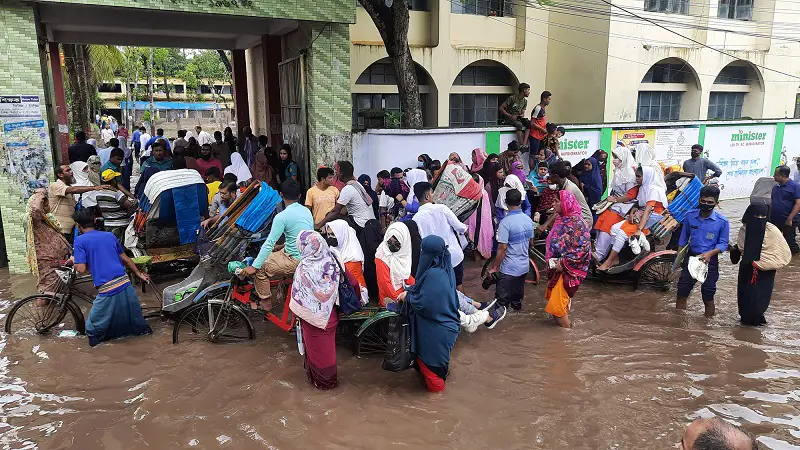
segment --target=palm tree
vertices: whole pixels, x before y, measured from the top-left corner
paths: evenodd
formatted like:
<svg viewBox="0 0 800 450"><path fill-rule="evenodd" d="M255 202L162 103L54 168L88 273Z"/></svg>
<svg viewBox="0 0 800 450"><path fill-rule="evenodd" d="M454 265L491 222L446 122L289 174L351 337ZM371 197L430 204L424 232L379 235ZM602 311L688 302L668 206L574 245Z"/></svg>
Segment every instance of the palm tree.
<svg viewBox="0 0 800 450"><path fill-rule="evenodd" d="M91 114L91 100L95 95L101 82L114 79L115 72L125 64L125 58L121 51L115 46L97 45L62 44L65 57L65 65L72 101L69 105L73 122L72 127L73 131L83 131L87 130Z"/></svg>

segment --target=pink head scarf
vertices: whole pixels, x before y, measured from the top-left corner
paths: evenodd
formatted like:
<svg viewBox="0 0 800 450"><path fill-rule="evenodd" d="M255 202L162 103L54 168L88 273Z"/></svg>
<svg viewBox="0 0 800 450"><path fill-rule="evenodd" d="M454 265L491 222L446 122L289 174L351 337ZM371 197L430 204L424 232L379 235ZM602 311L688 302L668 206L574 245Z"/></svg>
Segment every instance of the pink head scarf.
<svg viewBox="0 0 800 450"><path fill-rule="evenodd" d="M477 172L481 170L485 162L488 157L487 152L483 149L475 148L472 153L472 158L473 162L470 168L470 172Z"/></svg>

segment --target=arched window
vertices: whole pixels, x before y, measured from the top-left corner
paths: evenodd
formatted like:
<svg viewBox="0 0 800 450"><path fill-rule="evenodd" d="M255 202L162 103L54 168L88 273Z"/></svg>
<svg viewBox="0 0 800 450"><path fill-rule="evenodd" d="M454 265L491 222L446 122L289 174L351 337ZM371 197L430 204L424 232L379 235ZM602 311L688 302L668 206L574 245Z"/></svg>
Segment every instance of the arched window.
<svg viewBox="0 0 800 450"><path fill-rule="evenodd" d="M372 64L363 71L356 80L352 96L352 125L354 129L393 127L401 116L400 98L396 87L397 79L393 66L387 57ZM427 123L429 95L434 88L432 79L421 65L415 63L416 74L420 89L420 99L422 106L423 123Z"/></svg>
<svg viewBox="0 0 800 450"><path fill-rule="evenodd" d="M738 60L724 67L716 77L709 96L708 119L732 120L739 119L745 116L752 117L761 116L760 111L763 104L763 94L761 90L760 74L757 68L747 61Z"/></svg>
<svg viewBox="0 0 800 450"><path fill-rule="evenodd" d="M637 121L672 121L684 119L697 119L699 108L699 82L693 69L684 61L677 58L667 58L650 67L643 77L639 88L637 106Z"/></svg>
<svg viewBox="0 0 800 450"><path fill-rule="evenodd" d="M482 60L471 64L462 69L454 81L450 96L450 127L479 127L498 126L500 117L499 107L508 96L514 94L517 84L517 79L511 71L504 65L495 61L487 60Z"/></svg>

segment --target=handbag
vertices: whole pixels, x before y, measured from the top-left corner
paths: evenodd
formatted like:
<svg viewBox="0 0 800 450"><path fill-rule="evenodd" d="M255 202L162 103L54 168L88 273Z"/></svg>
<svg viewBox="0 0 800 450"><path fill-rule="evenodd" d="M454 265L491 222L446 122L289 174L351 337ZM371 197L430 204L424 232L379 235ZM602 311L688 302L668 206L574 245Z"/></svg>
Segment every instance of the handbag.
<svg viewBox="0 0 800 450"><path fill-rule="evenodd" d="M335 259L341 274L338 286L339 302L339 311L347 316L361 310L361 302L359 296L348 280L346 273L338 259L334 256Z"/></svg>
<svg viewBox="0 0 800 450"><path fill-rule="evenodd" d="M382 366L384 370L395 372L406 370L412 367L416 356L411 352L411 330L409 316L409 306L407 300L401 303L401 311L395 316L389 318L386 352Z"/></svg>

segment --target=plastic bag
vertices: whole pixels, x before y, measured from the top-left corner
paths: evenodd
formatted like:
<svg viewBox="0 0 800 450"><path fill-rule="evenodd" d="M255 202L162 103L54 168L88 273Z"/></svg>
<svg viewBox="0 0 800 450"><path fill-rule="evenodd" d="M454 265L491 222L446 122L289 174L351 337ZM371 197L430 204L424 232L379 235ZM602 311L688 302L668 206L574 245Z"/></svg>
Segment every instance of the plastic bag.
<svg viewBox="0 0 800 450"><path fill-rule="evenodd" d="M399 314L389 319L386 353L382 366L384 370L395 372L406 370L412 367L415 357L411 350L411 332L408 308L408 302L404 301Z"/></svg>

